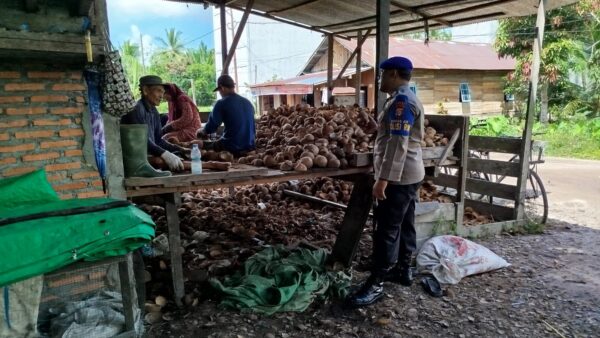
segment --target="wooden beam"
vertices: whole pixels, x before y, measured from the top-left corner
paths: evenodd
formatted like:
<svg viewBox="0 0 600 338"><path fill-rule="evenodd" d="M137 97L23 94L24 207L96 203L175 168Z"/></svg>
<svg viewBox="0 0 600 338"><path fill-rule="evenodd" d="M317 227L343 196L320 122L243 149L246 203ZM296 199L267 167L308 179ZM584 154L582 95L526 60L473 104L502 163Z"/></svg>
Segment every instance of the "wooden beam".
<svg viewBox="0 0 600 338"><path fill-rule="evenodd" d="M356 53L356 61L355 82L355 103L360 106L360 96L362 77L362 44L361 47L357 48ZM362 40L362 32L360 29L357 33L357 41ZM366 101L364 106L368 106Z"/></svg>
<svg viewBox="0 0 600 338"><path fill-rule="evenodd" d="M449 155L450 154L451 154L454 147L460 135L461 131L458 127L454 132L450 140L446 146L446 147L440 157L437 161L437 164L434 170L435 174L433 175L436 176L440 173L440 168L446 160Z"/></svg>
<svg viewBox="0 0 600 338"><path fill-rule="evenodd" d="M492 160L472 158L468 158L467 165L469 172L479 172L496 175L516 177L520 176L520 164L516 162L511 162Z"/></svg>
<svg viewBox="0 0 600 338"><path fill-rule="evenodd" d="M376 40L375 81L375 86L376 116L383 110L385 103L387 94L379 92L380 78L380 64L389 57L389 38L390 16L390 0L377 0Z"/></svg>
<svg viewBox="0 0 600 338"><path fill-rule="evenodd" d="M425 20L429 19L430 18L429 14L426 13L419 9L415 9L414 7L406 6L398 2L399 1L392 0L391 5L401 9L406 12L412 14L420 16ZM453 25L449 22L440 18L436 19L433 19L433 20L450 27Z"/></svg>
<svg viewBox="0 0 600 338"><path fill-rule="evenodd" d="M221 41L222 63L222 74L228 74L228 70L224 66L226 62L228 53L227 40L227 32L226 28L227 24L226 19L226 4L224 0L223 0L220 7L220 23Z"/></svg>
<svg viewBox="0 0 600 338"><path fill-rule="evenodd" d="M494 0L496 1L487 2L485 3L467 7L457 10L451 11L429 16L428 18L429 20L438 19L458 14L465 14L465 13L503 4L516 1L517 0ZM390 24L391 27L415 23L422 22L424 21L423 17L418 19L413 19L404 21L396 22ZM450 21L452 24L471 20L483 17L490 17L487 15L480 15L482 16L468 17L463 19L459 19ZM356 31L357 27L345 30L335 31L335 34L341 34ZM364 29L373 28L377 26L365 26L358 29ZM321 26L321 28L330 28L331 24L327 26ZM389 14L391 15L398 14L394 11ZM430 25L431 28L435 25ZM368 20L371 21L372 19Z"/></svg>
<svg viewBox="0 0 600 338"><path fill-rule="evenodd" d="M327 57L328 55L327 62L327 104L333 104L332 100L333 96L332 92L333 90L333 62L334 42L334 38L332 34L328 34L328 48Z"/></svg>
<svg viewBox="0 0 600 338"><path fill-rule="evenodd" d="M223 66L222 74L228 74L228 70L232 60L235 54L236 50L238 44L253 6L255 0L248 0L242 18L238 27L235 35L233 38L232 44L229 49L225 62ZM233 21L231 24L233 25Z"/></svg>
<svg viewBox="0 0 600 338"><path fill-rule="evenodd" d="M484 152L493 152L515 154L519 154L521 150L522 139L518 138L496 137L476 136L470 136L469 149Z"/></svg>
<svg viewBox="0 0 600 338"><path fill-rule="evenodd" d="M136 286L136 279L134 273L132 253L125 254L125 260L118 264L120 284L122 298L123 312L125 319L125 330L128 332L135 332L135 326L136 322L135 317L135 309L138 305L138 297L145 297L145 295L137 295Z"/></svg>
<svg viewBox="0 0 600 338"><path fill-rule="evenodd" d="M513 219L514 208L506 207L490 203L466 199L465 202L465 207L469 207L473 208L476 212L486 214L492 216L494 220L503 221L507 221Z"/></svg>
<svg viewBox="0 0 600 338"><path fill-rule="evenodd" d="M345 213L341 228L335 242L331 255L331 259L335 262L339 262L349 267L355 254L373 202L372 193L372 188L374 183L372 175L364 175L362 178L357 180L354 185L348 207Z"/></svg>
<svg viewBox="0 0 600 338"><path fill-rule="evenodd" d="M361 50L362 47L364 43L367 39L372 30L373 29L369 29L366 33L365 36L360 39L357 39L357 46L350 56L349 57L337 76L335 80L336 81L340 80L343 76L343 75L350 64L353 58L357 55L359 50ZM359 63L359 62L357 62L357 74L360 70L358 67Z"/></svg>
<svg viewBox="0 0 600 338"><path fill-rule="evenodd" d="M179 223L178 208L181 203L181 197L180 193L171 193L164 196L165 203L166 217L168 228L169 248L171 261L170 262L171 268L175 302L177 306L181 307L183 305L182 301L185 294L184 288L182 259L181 254L181 243Z"/></svg>
<svg viewBox="0 0 600 338"><path fill-rule="evenodd" d="M537 14L536 27L536 34L533 45L533 55L529 86L529 94L526 119L525 127L523 132L520 156L520 172L518 177L517 184L519 191L515 211L515 219L520 220L525 219L524 205L527 181L529 174L529 166L532 138L532 130L535 120L537 92L539 77L544 34L546 0L540 0Z"/></svg>
<svg viewBox="0 0 600 338"><path fill-rule="evenodd" d="M310 4L321 0L306 0L306 1L287 7L280 9L269 11L268 11L264 13L270 14L275 13L279 13L294 9Z"/></svg>

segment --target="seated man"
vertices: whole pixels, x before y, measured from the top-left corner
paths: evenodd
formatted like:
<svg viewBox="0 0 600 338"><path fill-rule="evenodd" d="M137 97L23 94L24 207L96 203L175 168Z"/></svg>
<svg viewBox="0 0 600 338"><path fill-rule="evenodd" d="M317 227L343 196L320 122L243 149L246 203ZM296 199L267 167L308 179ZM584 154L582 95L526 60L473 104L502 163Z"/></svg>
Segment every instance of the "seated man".
<svg viewBox="0 0 600 338"><path fill-rule="evenodd" d="M186 149L176 145L169 143L162 138L162 127L159 113L156 108L161 103L165 90L165 84L160 77L152 75L140 77L139 84L142 97L136 104L131 112L122 117L121 124L144 124L148 126L148 154L154 157L149 162L156 167L161 167L164 162L171 171L180 171L184 170L184 165L180 157L173 153L177 152L184 153Z"/></svg>
<svg viewBox="0 0 600 338"><path fill-rule="evenodd" d="M198 131L198 138L204 138L210 134L215 133L220 125L224 123L225 129L222 137L213 143L205 142L205 149L212 149L216 151L221 151L226 150L237 156L255 149L255 131L254 108L250 101L243 97L235 93L235 85L233 79L227 75L223 75L218 78L218 87L213 91L219 91L222 98L217 101L204 128Z"/></svg>

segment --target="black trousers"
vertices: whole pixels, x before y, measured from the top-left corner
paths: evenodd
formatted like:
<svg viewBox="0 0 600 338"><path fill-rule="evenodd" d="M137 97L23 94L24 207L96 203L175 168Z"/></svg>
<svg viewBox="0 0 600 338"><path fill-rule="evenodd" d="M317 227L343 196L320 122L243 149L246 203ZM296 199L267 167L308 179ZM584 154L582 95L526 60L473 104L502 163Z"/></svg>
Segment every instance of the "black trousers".
<svg viewBox="0 0 600 338"><path fill-rule="evenodd" d="M421 183L407 185L395 185L389 184L385 190L386 200L377 200L374 210L375 222L375 231L373 241L372 268L372 274L378 276L382 276L400 259L410 256L416 249L415 210L415 205L418 200L418 191Z"/></svg>

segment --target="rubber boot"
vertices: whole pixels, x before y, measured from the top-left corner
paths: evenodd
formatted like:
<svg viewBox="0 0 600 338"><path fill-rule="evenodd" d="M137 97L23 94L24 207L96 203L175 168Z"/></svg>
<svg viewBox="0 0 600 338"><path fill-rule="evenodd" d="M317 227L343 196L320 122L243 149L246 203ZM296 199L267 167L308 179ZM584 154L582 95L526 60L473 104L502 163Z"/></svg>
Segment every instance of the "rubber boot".
<svg viewBox="0 0 600 338"><path fill-rule="evenodd" d="M125 177L164 177L172 175L169 171L160 171L155 169L148 163L147 152L148 133L147 126L143 124L129 124L120 126L121 141L124 169Z"/></svg>
<svg viewBox="0 0 600 338"><path fill-rule="evenodd" d="M372 274L360 287L357 291L346 300L346 305L349 307L354 308L366 306L370 305L376 302L381 299L384 295L383 290L383 279L377 276Z"/></svg>

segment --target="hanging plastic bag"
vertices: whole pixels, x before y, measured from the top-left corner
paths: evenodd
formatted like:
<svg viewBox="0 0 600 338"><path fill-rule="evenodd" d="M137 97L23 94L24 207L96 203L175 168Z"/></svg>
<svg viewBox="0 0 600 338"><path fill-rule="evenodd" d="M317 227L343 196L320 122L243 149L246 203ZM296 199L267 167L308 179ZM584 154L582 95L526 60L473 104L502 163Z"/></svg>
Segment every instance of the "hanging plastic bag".
<svg viewBox="0 0 600 338"><path fill-rule="evenodd" d="M417 267L420 273L432 274L440 283L449 284L456 284L463 278L467 276L491 271L509 266L510 264L487 248L466 239L455 236L447 235L432 238L424 243L417 257Z"/></svg>

